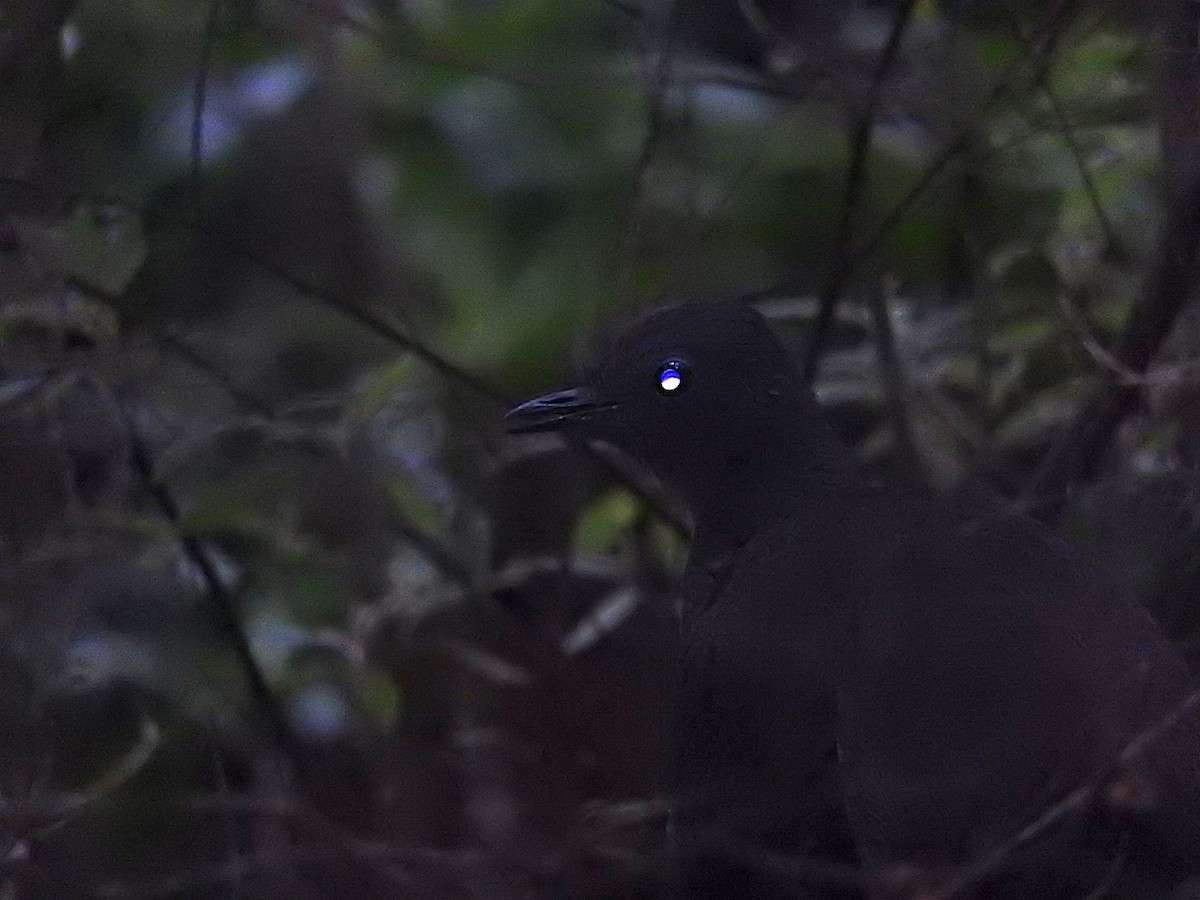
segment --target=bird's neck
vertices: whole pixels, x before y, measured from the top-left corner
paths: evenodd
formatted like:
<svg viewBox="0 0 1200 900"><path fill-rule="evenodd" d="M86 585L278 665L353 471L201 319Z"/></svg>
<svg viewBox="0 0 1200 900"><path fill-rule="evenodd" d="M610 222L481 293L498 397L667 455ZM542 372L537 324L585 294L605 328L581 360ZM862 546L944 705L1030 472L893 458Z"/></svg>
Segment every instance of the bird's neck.
<svg viewBox="0 0 1200 900"><path fill-rule="evenodd" d="M690 469L690 483L679 485L693 512L697 543L724 542L744 542L782 516L802 516L818 531L824 518L840 510L854 510L864 493L862 482L854 468L849 450L839 442L819 415L803 409L797 416L781 420L752 440L739 442L738 449Z"/></svg>

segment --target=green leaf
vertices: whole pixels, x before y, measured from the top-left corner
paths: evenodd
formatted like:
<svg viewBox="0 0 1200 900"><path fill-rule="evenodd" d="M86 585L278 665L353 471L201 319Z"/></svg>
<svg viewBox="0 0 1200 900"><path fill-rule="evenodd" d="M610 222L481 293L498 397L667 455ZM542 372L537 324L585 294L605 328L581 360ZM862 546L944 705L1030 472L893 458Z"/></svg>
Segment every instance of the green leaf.
<svg viewBox="0 0 1200 900"><path fill-rule="evenodd" d="M572 545L576 550L598 552L611 550L621 535L631 527L639 513L639 503L632 493L624 489L616 489L605 494L585 508L576 524Z"/></svg>
<svg viewBox="0 0 1200 900"><path fill-rule="evenodd" d="M119 296L126 290L146 259L147 245L140 217L118 207L78 205L68 220L51 224L27 219L16 222L16 229L23 245L52 271L71 278L109 297Z"/></svg>
<svg viewBox="0 0 1200 900"><path fill-rule="evenodd" d="M358 685L358 700L362 710L381 730L392 729L402 710L403 704L402 694L392 678L374 669L368 669L363 673Z"/></svg>

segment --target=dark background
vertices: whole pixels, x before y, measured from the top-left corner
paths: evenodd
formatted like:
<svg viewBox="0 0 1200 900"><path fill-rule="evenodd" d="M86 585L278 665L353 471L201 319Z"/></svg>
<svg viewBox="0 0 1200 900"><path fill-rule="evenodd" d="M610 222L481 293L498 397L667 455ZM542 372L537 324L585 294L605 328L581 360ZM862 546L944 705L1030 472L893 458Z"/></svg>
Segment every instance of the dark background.
<svg viewBox="0 0 1200 900"><path fill-rule="evenodd" d="M0 889L4 898L657 897L674 890L663 830L667 692L675 582L686 552L686 524L667 496L611 459L546 438L505 438L499 420L507 402L569 382L614 319L665 297L753 294L810 373L838 429L872 472L949 487L975 481L1061 528L1185 643L1200 625L1199 338L1193 286L1200 227L1200 61L1192 2L838 2L603 0L10 0L0 19Z"/></svg>

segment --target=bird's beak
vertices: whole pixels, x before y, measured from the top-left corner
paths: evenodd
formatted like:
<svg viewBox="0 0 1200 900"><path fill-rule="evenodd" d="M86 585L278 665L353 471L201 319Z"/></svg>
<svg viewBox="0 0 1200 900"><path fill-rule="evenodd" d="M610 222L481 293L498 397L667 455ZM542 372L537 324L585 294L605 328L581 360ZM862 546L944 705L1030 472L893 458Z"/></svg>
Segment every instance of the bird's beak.
<svg viewBox="0 0 1200 900"><path fill-rule="evenodd" d="M558 430L585 418L592 413L611 408L614 404L600 400L592 388L580 387L551 393L524 402L510 409L505 416L508 432L513 433L526 433Z"/></svg>

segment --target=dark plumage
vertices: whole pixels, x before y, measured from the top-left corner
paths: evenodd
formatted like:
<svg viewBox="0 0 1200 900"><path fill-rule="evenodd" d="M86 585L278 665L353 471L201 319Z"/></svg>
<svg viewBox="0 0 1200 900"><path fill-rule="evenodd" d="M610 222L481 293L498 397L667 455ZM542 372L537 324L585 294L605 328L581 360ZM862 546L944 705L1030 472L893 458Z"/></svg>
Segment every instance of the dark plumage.
<svg viewBox="0 0 1200 900"><path fill-rule="evenodd" d="M1111 593L1072 549L1034 522L980 501L957 503L915 492L877 491L861 482L791 362L760 315L736 303L690 303L649 313L626 331L584 386L524 403L508 414L514 430L559 430L609 442L649 467L691 506L696 530L683 584L683 613L675 699L673 825L688 882L697 893L716 897L797 895L797 880L779 876L759 850L834 859L844 848L843 809L868 872L904 863L930 882L1002 844L1056 801L1115 763L1123 747L1187 698L1193 682L1177 650L1136 603ZM1146 876L1170 880L1194 849L1200 793L1200 730L1191 717L1162 735L1097 798L1134 793L1151 811L1129 833L1109 807L1082 810L990 871L976 889L993 896L1083 896L1112 873L1119 853Z"/></svg>

